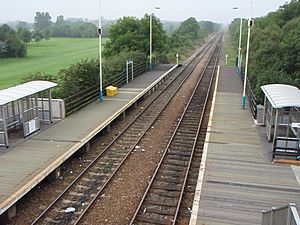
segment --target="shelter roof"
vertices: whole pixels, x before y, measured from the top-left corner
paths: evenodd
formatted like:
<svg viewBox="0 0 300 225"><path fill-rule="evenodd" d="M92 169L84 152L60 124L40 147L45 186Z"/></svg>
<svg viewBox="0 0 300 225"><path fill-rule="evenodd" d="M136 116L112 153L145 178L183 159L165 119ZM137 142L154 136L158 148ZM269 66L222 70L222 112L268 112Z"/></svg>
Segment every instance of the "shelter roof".
<svg viewBox="0 0 300 225"><path fill-rule="evenodd" d="M57 84L52 82L46 81L31 81L26 83L12 87L6 89L0 90L0 106L2 106L10 102L12 102L31 95L50 89L56 86L57 86Z"/></svg>
<svg viewBox="0 0 300 225"><path fill-rule="evenodd" d="M289 85L281 84L271 84L269 85L265 85L261 87L262 90L267 98L271 104L273 108L295 107L300 107L300 91L297 87Z"/></svg>

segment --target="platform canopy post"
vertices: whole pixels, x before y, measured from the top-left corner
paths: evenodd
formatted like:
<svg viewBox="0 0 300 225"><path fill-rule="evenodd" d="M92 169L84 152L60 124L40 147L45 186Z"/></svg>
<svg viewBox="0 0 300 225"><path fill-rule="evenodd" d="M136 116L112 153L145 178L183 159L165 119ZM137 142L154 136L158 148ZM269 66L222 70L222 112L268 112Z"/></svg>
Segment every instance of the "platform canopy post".
<svg viewBox="0 0 300 225"><path fill-rule="evenodd" d="M279 120L278 121L279 113L279 109L274 109L276 110L275 115L274 129L273 136L273 148L275 145L276 139L278 130L278 126Z"/></svg>
<svg viewBox="0 0 300 225"><path fill-rule="evenodd" d="M8 135L7 131L6 120L4 108L6 106L0 106L0 146L4 147L8 147Z"/></svg>
<svg viewBox="0 0 300 225"><path fill-rule="evenodd" d="M53 122L52 111L52 103L51 105L52 96L51 89L49 89L49 94L48 99L49 99L48 103L49 107L49 118L51 124Z"/></svg>
<svg viewBox="0 0 300 225"><path fill-rule="evenodd" d="M267 108L266 110L267 104L267 99L265 95L264 97L264 106L263 119L263 123L264 127L266 124L266 116Z"/></svg>

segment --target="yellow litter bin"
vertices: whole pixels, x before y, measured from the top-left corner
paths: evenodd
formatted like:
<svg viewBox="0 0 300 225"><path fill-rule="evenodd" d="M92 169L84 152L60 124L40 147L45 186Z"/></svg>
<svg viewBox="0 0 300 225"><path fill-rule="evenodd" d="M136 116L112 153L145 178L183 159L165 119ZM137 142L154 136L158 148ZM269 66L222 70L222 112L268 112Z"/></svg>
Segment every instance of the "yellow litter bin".
<svg viewBox="0 0 300 225"><path fill-rule="evenodd" d="M112 86L108 86L107 88L106 86L106 95L109 96L113 96L117 95L117 87Z"/></svg>

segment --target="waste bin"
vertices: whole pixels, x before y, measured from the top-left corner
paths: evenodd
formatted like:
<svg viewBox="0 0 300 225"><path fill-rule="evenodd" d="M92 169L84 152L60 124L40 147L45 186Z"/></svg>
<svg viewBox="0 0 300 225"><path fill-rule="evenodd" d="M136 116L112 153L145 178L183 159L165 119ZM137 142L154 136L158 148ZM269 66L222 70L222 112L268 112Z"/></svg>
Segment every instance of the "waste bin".
<svg viewBox="0 0 300 225"><path fill-rule="evenodd" d="M117 95L117 87L112 86L108 86L107 88L106 86L106 95L109 96L113 96Z"/></svg>

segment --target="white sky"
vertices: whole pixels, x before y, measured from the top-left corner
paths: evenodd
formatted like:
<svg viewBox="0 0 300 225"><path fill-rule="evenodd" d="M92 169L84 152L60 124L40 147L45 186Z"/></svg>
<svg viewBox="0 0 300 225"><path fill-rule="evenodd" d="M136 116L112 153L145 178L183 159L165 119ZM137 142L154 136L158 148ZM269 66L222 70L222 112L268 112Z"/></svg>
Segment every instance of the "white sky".
<svg viewBox="0 0 300 225"><path fill-rule="evenodd" d="M124 16L132 16L141 17L152 10L161 20L182 21L190 17L194 17L198 20L208 20L220 23L229 23L233 18L242 16L247 19L250 16L251 0L186 0L182 1L176 0L129 0L125 1L109 0L101 0L102 7L101 11L102 15L105 19L115 19ZM14 21L19 20L32 22L36 11L45 12L49 12L52 18L55 22L58 15L62 15L66 18L80 18L96 19L99 15L99 0L13 0L0 0L0 22ZM265 16L269 11L275 11L281 5L290 0L252 0L252 17ZM238 11L231 9L236 6L242 10ZM154 7L160 7L160 10L154 10Z"/></svg>

